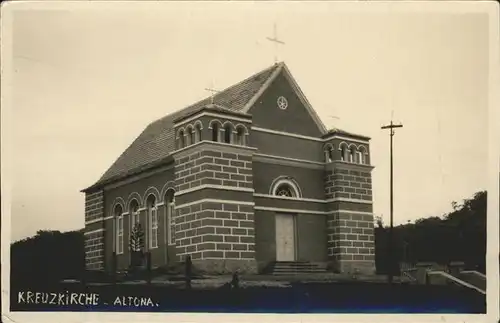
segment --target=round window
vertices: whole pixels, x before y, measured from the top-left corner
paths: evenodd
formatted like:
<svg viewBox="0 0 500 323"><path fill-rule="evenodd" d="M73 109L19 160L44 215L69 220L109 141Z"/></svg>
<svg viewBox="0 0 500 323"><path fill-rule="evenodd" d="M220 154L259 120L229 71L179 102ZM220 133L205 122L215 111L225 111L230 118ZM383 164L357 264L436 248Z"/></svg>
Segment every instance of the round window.
<svg viewBox="0 0 500 323"><path fill-rule="evenodd" d="M279 96L277 100L277 104L278 108L279 108L283 110L287 109L288 105L288 102L286 98L282 96Z"/></svg>

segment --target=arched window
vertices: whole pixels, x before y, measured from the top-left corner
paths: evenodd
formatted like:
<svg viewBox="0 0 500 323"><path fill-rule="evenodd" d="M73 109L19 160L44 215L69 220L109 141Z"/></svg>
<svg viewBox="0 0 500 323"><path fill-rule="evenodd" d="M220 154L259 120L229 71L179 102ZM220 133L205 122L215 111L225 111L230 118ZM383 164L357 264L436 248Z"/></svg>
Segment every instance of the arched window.
<svg viewBox="0 0 500 323"><path fill-rule="evenodd" d="M181 149L185 147L185 137L184 130L180 130L182 131L179 131L178 141L179 143L178 148Z"/></svg>
<svg viewBox="0 0 500 323"><path fill-rule="evenodd" d="M367 164L367 152L365 147L364 146L360 146L359 149L359 163L362 164Z"/></svg>
<svg viewBox="0 0 500 323"><path fill-rule="evenodd" d="M212 141L217 142L221 141L220 140L220 125L218 123L214 122L212 125Z"/></svg>
<svg viewBox="0 0 500 323"><path fill-rule="evenodd" d="M364 157L362 152L361 151L357 151L356 153L357 155L356 159L359 164L364 164Z"/></svg>
<svg viewBox="0 0 500 323"><path fill-rule="evenodd" d="M186 145L188 146L191 145L195 143L194 132L193 127L191 125L186 128L187 143L186 141Z"/></svg>
<svg viewBox="0 0 500 323"><path fill-rule="evenodd" d="M142 243L143 241L141 237L143 233L140 224L140 219L139 204L135 198L129 204L130 223L129 230L129 246L130 250L135 251L139 251L143 248Z"/></svg>
<svg viewBox="0 0 500 323"><path fill-rule="evenodd" d="M341 156L341 161L347 162L349 159L349 154L348 147L346 145L342 145L340 146Z"/></svg>
<svg viewBox="0 0 500 323"><path fill-rule="evenodd" d="M175 245L176 241L175 236L175 206L174 191L169 189L165 195L164 203L165 209L166 219L165 223L167 235L166 238L169 245Z"/></svg>
<svg viewBox="0 0 500 323"><path fill-rule="evenodd" d="M124 248L124 236L123 213L123 209L121 205L117 205L114 210L115 225L116 235L116 254L123 254Z"/></svg>
<svg viewBox="0 0 500 323"><path fill-rule="evenodd" d="M286 183L283 183L278 186L276 190L276 194L277 196L290 197L295 197L294 191L290 185Z"/></svg>
<svg viewBox="0 0 500 323"><path fill-rule="evenodd" d="M236 138L235 143L238 145L246 145L245 140L245 136L246 132L244 127L242 126L238 126L236 130Z"/></svg>
<svg viewBox="0 0 500 323"><path fill-rule="evenodd" d="M227 123L224 127L224 142L229 144L232 143L232 132L233 130L231 124Z"/></svg>
<svg viewBox="0 0 500 323"><path fill-rule="evenodd" d="M202 139L202 134L201 129L202 131L202 127L201 123L197 123L195 126L195 137L194 135L195 142L200 142Z"/></svg>
<svg viewBox="0 0 500 323"><path fill-rule="evenodd" d="M271 185L270 194L271 195L285 197L294 197L296 198L301 197L300 189L296 182L290 177L286 176L280 176L273 181Z"/></svg>
<svg viewBox="0 0 500 323"><path fill-rule="evenodd" d="M354 163L356 162L356 148L352 147L349 150L349 162Z"/></svg>
<svg viewBox="0 0 500 323"><path fill-rule="evenodd" d="M334 160L333 155L333 146L331 144L327 144L325 147L324 151L325 157L325 162L328 163L332 162Z"/></svg>
<svg viewBox="0 0 500 323"><path fill-rule="evenodd" d="M131 224L130 222L130 228L133 229L135 225L139 223L139 203L135 199L131 201L129 211Z"/></svg>
<svg viewBox="0 0 500 323"><path fill-rule="evenodd" d="M147 208L149 223L149 244L150 248L157 248L158 246L158 215L157 210L156 199L154 195L149 195L148 199L147 200Z"/></svg>

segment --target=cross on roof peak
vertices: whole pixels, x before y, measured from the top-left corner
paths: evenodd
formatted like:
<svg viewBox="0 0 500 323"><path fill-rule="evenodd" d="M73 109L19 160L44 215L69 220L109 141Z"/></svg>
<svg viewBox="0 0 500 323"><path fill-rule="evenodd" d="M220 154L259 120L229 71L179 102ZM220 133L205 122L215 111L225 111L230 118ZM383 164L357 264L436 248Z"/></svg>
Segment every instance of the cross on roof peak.
<svg viewBox="0 0 500 323"><path fill-rule="evenodd" d="M285 42L284 42L279 39L278 40L277 31L276 23L274 23L273 28L273 37L266 37L267 40L274 43L275 45L275 55L274 60L275 58L275 64L278 64L277 50L277 46L280 45L285 45Z"/></svg>
<svg viewBox="0 0 500 323"><path fill-rule="evenodd" d="M210 87L206 88L205 89L205 90L210 92L211 94L211 104L214 104L214 97L217 93L221 92L221 91L214 88L213 83L214 83L212 80L212 83Z"/></svg>

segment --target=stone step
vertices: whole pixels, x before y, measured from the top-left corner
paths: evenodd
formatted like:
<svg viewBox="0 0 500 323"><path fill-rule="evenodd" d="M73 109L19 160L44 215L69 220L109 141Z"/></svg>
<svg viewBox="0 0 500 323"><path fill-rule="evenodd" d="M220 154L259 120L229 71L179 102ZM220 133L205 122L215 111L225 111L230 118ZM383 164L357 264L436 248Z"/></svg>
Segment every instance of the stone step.
<svg viewBox="0 0 500 323"><path fill-rule="evenodd" d="M327 272L325 271L279 271L277 272L273 272L272 275L277 275L275 276L282 275L291 275L310 274L323 274Z"/></svg>
<svg viewBox="0 0 500 323"><path fill-rule="evenodd" d="M319 264L315 263L311 263L306 261L299 261L293 262L276 262L273 266L271 271L273 275L289 275L313 273L323 273L327 272L326 269L326 265Z"/></svg>
<svg viewBox="0 0 500 323"><path fill-rule="evenodd" d="M316 267L312 266L308 266L310 267L275 267L272 269L277 270L289 270L293 271L302 270L326 270L326 268Z"/></svg>
<svg viewBox="0 0 500 323"><path fill-rule="evenodd" d="M274 265L286 265L303 266L305 265L310 266L322 266L324 265L319 263L305 262L275 262Z"/></svg>
<svg viewBox="0 0 500 323"><path fill-rule="evenodd" d="M274 269L273 272L309 272L326 272L326 269L314 268L309 268L305 269L300 269L296 270L290 269Z"/></svg>
<svg viewBox="0 0 500 323"><path fill-rule="evenodd" d="M309 264L299 265L279 265L277 264L272 267L277 268L299 268L297 269L304 268L326 268L326 266L322 266Z"/></svg>
<svg viewBox="0 0 500 323"><path fill-rule="evenodd" d="M311 266L307 266L309 267L274 267L274 269L287 270L309 270L307 269L316 270L326 270L326 268L317 267Z"/></svg>
<svg viewBox="0 0 500 323"><path fill-rule="evenodd" d="M319 266L318 264L308 263L276 263L273 265L278 266L299 266L297 267L304 266Z"/></svg>

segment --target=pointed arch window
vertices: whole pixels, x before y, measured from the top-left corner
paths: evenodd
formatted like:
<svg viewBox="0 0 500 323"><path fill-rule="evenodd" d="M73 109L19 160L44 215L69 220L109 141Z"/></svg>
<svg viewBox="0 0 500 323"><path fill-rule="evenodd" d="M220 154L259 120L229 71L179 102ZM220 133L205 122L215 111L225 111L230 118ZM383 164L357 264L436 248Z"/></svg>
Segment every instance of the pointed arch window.
<svg viewBox="0 0 500 323"><path fill-rule="evenodd" d="M158 229L159 225L157 207L156 203L156 199L154 195L150 195L147 200L147 207L149 223L149 245L151 249L157 248L158 246Z"/></svg>
<svg viewBox="0 0 500 323"><path fill-rule="evenodd" d="M116 254L123 254L124 246L124 236L123 213L123 209L121 205L117 205L114 210L115 226L116 233L115 235L116 239L115 244L116 242Z"/></svg>

